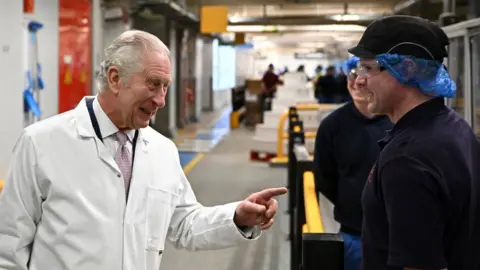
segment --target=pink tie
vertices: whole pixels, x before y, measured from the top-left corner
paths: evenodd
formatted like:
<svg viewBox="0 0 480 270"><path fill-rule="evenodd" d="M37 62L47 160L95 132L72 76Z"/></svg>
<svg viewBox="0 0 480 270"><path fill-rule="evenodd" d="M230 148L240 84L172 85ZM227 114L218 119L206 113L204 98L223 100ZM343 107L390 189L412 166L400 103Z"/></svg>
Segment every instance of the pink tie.
<svg viewBox="0 0 480 270"><path fill-rule="evenodd" d="M116 133L116 137L118 140L120 145L117 150L115 157L115 160L120 169L123 176L125 186L126 196L128 198L129 185L130 185L132 169L132 163L131 154L129 150L126 145L128 139L127 135L123 132L120 131Z"/></svg>

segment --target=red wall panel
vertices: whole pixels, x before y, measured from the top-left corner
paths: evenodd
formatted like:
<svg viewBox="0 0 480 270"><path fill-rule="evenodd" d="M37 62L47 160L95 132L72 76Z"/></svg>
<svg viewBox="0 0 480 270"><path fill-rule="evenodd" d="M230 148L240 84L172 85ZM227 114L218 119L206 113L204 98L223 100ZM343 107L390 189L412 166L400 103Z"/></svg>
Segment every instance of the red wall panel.
<svg viewBox="0 0 480 270"><path fill-rule="evenodd" d="M91 23L91 5L89 0L60 0L59 3L59 96L59 113L61 113L74 108L83 97L91 93Z"/></svg>

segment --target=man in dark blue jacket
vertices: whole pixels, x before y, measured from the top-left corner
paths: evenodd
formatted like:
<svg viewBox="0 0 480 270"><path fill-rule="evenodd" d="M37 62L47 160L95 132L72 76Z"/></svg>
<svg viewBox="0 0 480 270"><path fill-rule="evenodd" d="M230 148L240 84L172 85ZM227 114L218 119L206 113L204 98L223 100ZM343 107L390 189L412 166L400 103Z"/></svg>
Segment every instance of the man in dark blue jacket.
<svg viewBox="0 0 480 270"><path fill-rule="evenodd" d="M365 186L362 199L364 218L362 229L363 257L363 270L404 270L408 269L433 270L480 270L480 142L467 122L457 113L445 106L444 98L452 98L455 94L456 86L443 65L449 40L443 30L433 23L421 18L397 15L378 19L367 28L357 46L348 51L360 58L356 85L368 98L368 112L387 115L394 124L393 129L379 144L382 149Z"/></svg>
<svg viewBox="0 0 480 270"><path fill-rule="evenodd" d="M357 57L347 61L345 69L348 73L348 88L352 101L333 112L324 119L318 129L315 143L314 158L314 163L316 186L321 193L334 204L334 219L341 224L340 232L343 236L345 245L345 270L361 270L361 245L360 236L362 221L361 194L370 171L380 151L377 141L381 139L392 125L389 119L384 116L376 116L367 110L367 100L355 87Z"/></svg>

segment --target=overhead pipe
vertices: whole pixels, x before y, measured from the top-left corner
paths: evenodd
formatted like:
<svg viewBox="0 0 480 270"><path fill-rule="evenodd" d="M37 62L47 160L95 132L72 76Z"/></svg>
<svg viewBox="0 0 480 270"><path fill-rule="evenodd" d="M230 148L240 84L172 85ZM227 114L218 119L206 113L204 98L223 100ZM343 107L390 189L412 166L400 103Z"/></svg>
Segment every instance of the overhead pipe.
<svg viewBox="0 0 480 270"><path fill-rule="evenodd" d="M393 13L396 14L400 13L410 8L415 5L419 4L425 1L426 0L404 0L394 5L392 9Z"/></svg>
<svg viewBox="0 0 480 270"><path fill-rule="evenodd" d="M440 15L438 21L440 22L438 22L441 26L445 26L453 24L457 22L457 18L455 14L456 0L443 0L443 11Z"/></svg>
<svg viewBox="0 0 480 270"><path fill-rule="evenodd" d="M247 17L235 18L235 20L230 20L228 25L235 26L240 25L244 26L249 25L330 25L334 24L351 25L355 25L368 26L375 18L371 18L359 20L335 20L327 16L286 16L282 17L274 16L269 16L267 17Z"/></svg>

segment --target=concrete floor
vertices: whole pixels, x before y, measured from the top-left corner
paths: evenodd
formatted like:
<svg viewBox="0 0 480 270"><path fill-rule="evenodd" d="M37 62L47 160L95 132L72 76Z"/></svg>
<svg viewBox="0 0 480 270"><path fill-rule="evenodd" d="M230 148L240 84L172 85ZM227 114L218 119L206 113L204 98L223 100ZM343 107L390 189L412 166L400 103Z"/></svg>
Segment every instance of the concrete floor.
<svg viewBox="0 0 480 270"><path fill-rule="evenodd" d="M249 161L249 143L253 134L249 131L240 129L231 132L197 164L189 173L188 177L199 201L206 206L210 206L245 199L249 194L266 188L286 185L286 169L271 169L265 164L253 163ZM282 213L286 210L287 197L278 198L280 206L275 225L258 240L236 247L223 250L211 251L189 252L181 250L177 250L168 244L164 253L161 270L213 270L289 270L289 243L285 240L288 230L288 216Z"/></svg>

